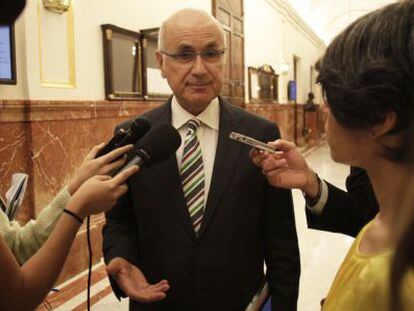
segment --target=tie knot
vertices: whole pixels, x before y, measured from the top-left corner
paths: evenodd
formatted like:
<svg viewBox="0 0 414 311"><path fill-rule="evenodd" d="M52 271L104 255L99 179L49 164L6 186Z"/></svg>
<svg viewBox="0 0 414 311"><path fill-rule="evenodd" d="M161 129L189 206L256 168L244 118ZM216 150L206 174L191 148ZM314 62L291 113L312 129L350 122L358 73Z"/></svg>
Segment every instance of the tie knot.
<svg viewBox="0 0 414 311"><path fill-rule="evenodd" d="M201 122L197 119L192 119L188 121L188 129L194 132L196 132L198 127L199 127L200 123Z"/></svg>

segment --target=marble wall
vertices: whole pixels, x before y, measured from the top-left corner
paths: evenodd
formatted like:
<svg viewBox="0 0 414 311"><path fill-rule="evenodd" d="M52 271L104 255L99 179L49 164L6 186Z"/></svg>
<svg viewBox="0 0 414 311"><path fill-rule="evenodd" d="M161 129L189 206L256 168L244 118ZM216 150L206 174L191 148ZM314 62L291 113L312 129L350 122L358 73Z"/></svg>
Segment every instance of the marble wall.
<svg viewBox="0 0 414 311"><path fill-rule="evenodd" d="M246 104L245 109L255 114L259 115L276 123L279 127L282 138L295 143L301 147L306 147L310 144L313 145L319 141L323 135L323 130L324 120L321 111L316 107L317 111L312 113L305 112L303 104ZM309 133L313 133L310 137Z"/></svg>
<svg viewBox="0 0 414 311"><path fill-rule="evenodd" d="M21 102L14 102L9 104L1 103L0 108L0 193L3 197L10 186L11 177L13 173L20 172L25 172L32 176L30 161L31 139L30 128L27 121L27 110L25 105ZM33 201L31 199L33 186L33 181L31 177L28 182L27 194L24 199L23 204L23 208L18 217L23 223L34 217Z"/></svg>
<svg viewBox="0 0 414 311"><path fill-rule="evenodd" d="M59 191L69 181L70 177L86 155L93 146L106 141L111 137L115 125L125 120L141 114L161 104L161 102L138 102L96 101L44 101L8 100L0 102L0 181L0 193L4 194L8 188L11 175L16 172L25 172L29 174L29 183L22 210L18 217L19 222L24 223L35 217L40 211ZM292 142L295 138L295 106L291 104L275 105L266 105L246 104L245 109L275 122L279 125L282 137ZM60 282L79 273L87 268L88 258L86 242L86 231L84 226L79 232L73 245L71 253L60 278ZM93 244L94 262L99 261L102 255L101 250L101 229L104 222L103 214L92 218L91 229ZM302 134L304 125L303 105L297 105L297 140L300 145L304 144L305 140Z"/></svg>
<svg viewBox="0 0 414 311"><path fill-rule="evenodd" d="M0 193L4 195L9 186L12 173L23 172L29 174L29 182L22 209L17 219L22 224L35 217L40 211L69 181L70 177L86 155L93 146L106 141L110 138L116 125L125 120L141 114L159 105L158 102L58 101L0 101L0 181ZM71 253L60 279L62 281L84 270L87 266L88 259L86 243L85 228L81 228L73 245ZM99 261L102 255L101 250L101 230L104 220L103 215L93 217L91 228L93 243L94 262Z"/></svg>

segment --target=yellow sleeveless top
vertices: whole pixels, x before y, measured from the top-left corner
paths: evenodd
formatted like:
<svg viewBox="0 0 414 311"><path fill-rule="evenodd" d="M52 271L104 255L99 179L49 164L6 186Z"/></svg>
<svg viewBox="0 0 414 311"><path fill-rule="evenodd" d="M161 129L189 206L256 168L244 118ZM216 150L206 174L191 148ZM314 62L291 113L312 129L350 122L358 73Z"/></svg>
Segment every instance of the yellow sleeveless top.
<svg viewBox="0 0 414 311"><path fill-rule="evenodd" d="M389 305L390 301L389 280L390 264L393 258L394 253L394 249L390 249L374 254L366 255L359 253L360 243L365 233L371 224L370 222L361 231L358 235L341 266L337 274L326 299L323 306L323 311L389 311L390 309ZM402 300L405 310L414 310L414 270L408 272L403 281L402 290Z"/></svg>

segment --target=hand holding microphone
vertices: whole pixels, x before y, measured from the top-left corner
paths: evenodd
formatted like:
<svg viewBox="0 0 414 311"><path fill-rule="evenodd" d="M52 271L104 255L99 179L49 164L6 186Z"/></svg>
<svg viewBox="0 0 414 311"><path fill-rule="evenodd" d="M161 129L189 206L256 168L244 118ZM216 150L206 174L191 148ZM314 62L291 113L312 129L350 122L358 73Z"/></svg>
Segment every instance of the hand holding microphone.
<svg viewBox="0 0 414 311"><path fill-rule="evenodd" d="M0 309L6 307L13 310L34 309L46 295L56 280L68 254L73 240L84 218L89 215L106 211L114 205L119 197L126 193L127 189L125 182L129 177L137 172L139 168L135 165L124 170L114 177L106 176L109 172L125 164L125 158L116 161L134 146L128 145L114 150L98 158L95 156L104 144L93 148L86 157L68 186L68 190L72 196L63 211L64 213L58 221L50 236L36 254L20 268L2 239L0 237L0 251L4 254L3 259L6 273L2 277L3 283L8 285L9 295L0 297ZM19 285L15 280L21 280Z"/></svg>
<svg viewBox="0 0 414 311"><path fill-rule="evenodd" d="M176 152L181 143L181 138L177 130L171 125L167 123L160 123L152 128L142 139L137 142L127 159L127 164L123 167L114 171L111 175L114 175L134 165L142 166L143 165L150 166L155 165L165 160Z"/></svg>
<svg viewBox="0 0 414 311"><path fill-rule="evenodd" d="M114 177L103 175L96 175L90 178L85 182L81 186L72 197L67 206L67 209L71 211L76 215L83 219L89 215L98 214L106 211L113 207L119 198L127 192L128 188L125 183L127 179L139 170L138 166L134 165L121 172Z"/></svg>
<svg viewBox="0 0 414 311"><path fill-rule="evenodd" d="M72 195L76 194L75 193L84 182L90 178L95 175L107 175L113 170L123 166L126 162L126 158L122 156L132 149L134 145L127 145L123 147L116 149L105 155L96 159L97 152L103 148L103 144L93 147L89 153L87 154L82 163L76 171L74 175L68 185L68 192Z"/></svg>
<svg viewBox="0 0 414 311"><path fill-rule="evenodd" d="M151 127L149 121L143 117L139 117L133 120L128 129L121 128L117 129L115 134L109 142L101 149L97 152L96 157L100 157L120 147L130 144L134 144L146 134Z"/></svg>
<svg viewBox="0 0 414 311"><path fill-rule="evenodd" d="M137 172L140 166L145 165L150 166L161 162L175 153L181 143L181 138L177 130L169 124L165 123L161 123L150 130L142 139L137 142L135 146L129 145L116 149L100 157L96 158L97 153L101 150L102 144L93 148L87 156L68 186L68 190L73 196L68 205L68 209L73 209L73 212L81 218L85 218L87 215L94 214L110 209L116 202L119 197L126 193L127 188L124 184L128 178ZM116 159L132 149L134 151L126 158Z"/></svg>
<svg viewBox="0 0 414 311"><path fill-rule="evenodd" d="M134 144L147 133L151 126L148 120L142 117L139 117L132 121L132 122L128 129L119 129L107 144L101 144L92 148L75 174L68 186L68 191L72 196L76 191L86 180L95 175L108 175L113 171L123 166L126 160L122 156L132 149L132 145Z"/></svg>

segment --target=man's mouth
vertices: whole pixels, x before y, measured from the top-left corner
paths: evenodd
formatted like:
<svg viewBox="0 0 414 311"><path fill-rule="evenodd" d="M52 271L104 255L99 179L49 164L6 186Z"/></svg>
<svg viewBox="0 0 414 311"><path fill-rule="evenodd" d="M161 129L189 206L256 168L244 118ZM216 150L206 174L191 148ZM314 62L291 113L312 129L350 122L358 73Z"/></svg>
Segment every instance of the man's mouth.
<svg viewBox="0 0 414 311"><path fill-rule="evenodd" d="M197 83L190 83L189 85L192 87L205 87L210 85L209 83L205 83L201 84Z"/></svg>

